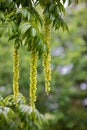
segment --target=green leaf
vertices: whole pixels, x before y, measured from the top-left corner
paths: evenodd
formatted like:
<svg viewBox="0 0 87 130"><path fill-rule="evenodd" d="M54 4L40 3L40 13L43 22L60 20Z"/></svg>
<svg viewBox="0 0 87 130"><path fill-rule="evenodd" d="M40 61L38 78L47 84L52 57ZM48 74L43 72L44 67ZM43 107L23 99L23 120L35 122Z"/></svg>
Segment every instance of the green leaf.
<svg viewBox="0 0 87 130"><path fill-rule="evenodd" d="M10 95L6 97L3 101L4 102L6 106L12 107L16 106L15 105L14 95ZM21 105L22 104L26 104L26 99L23 95L19 93L17 103Z"/></svg>
<svg viewBox="0 0 87 130"><path fill-rule="evenodd" d="M16 11L17 16L18 15L21 15L21 19L22 18L29 21L30 19L31 14L30 13L27 8L18 8Z"/></svg>
<svg viewBox="0 0 87 130"><path fill-rule="evenodd" d="M72 0L68 0L68 4L69 6L72 2Z"/></svg>
<svg viewBox="0 0 87 130"><path fill-rule="evenodd" d="M15 21L11 21L8 23L8 27L7 25L8 29L9 37L11 37L13 35L17 34L17 29L18 29L17 25Z"/></svg>
<svg viewBox="0 0 87 130"><path fill-rule="evenodd" d="M14 96L12 95L8 95L10 96L7 96L4 100L5 105L8 106L12 106L12 105L14 101L13 102Z"/></svg>
<svg viewBox="0 0 87 130"><path fill-rule="evenodd" d="M59 1L57 1L58 7L61 13L65 14L65 10L64 5L61 5L63 4Z"/></svg>
<svg viewBox="0 0 87 130"><path fill-rule="evenodd" d="M10 36L8 40L12 40L18 37L18 34L13 34L15 35Z"/></svg>
<svg viewBox="0 0 87 130"><path fill-rule="evenodd" d="M0 12L0 21L4 21L5 20L5 16L3 12Z"/></svg>
<svg viewBox="0 0 87 130"><path fill-rule="evenodd" d="M24 22L20 24L19 29L19 33L20 31L22 35L23 34L31 27L30 23L26 22L28 23L24 23Z"/></svg>
<svg viewBox="0 0 87 130"><path fill-rule="evenodd" d="M63 5L66 1L66 0L61 0L63 1Z"/></svg>
<svg viewBox="0 0 87 130"><path fill-rule="evenodd" d="M7 122L9 120L8 115L9 110L10 112L10 108L6 107L4 107L3 110L3 112L2 112L5 119Z"/></svg>
<svg viewBox="0 0 87 130"><path fill-rule="evenodd" d="M31 115L32 111L32 108L30 106L24 105L19 105L18 109L20 113L21 112L23 115L26 114Z"/></svg>

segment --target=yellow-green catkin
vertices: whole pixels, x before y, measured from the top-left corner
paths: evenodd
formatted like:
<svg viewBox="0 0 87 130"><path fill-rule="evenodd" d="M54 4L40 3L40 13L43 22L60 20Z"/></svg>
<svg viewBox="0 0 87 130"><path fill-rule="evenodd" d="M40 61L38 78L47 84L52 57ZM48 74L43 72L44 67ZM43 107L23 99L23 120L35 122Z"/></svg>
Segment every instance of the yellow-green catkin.
<svg viewBox="0 0 87 130"><path fill-rule="evenodd" d="M44 39L46 44L47 50L44 51L43 56L43 63L45 78L45 90L47 94L50 92L50 87L51 73L51 63L50 65L51 60L50 49L50 23L49 19L45 16L44 17Z"/></svg>
<svg viewBox="0 0 87 130"><path fill-rule="evenodd" d="M13 57L13 91L14 95L15 103L17 103L17 100L19 92L19 87L18 83L19 75L19 55L18 50L15 46L14 48Z"/></svg>
<svg viewBox="0 0 87 130"><path fill-rule="evenodd" d="M34 51L33 49L31 53L30 66L30 105L32 108L33 110L35 108L36 94L37 86L36 88L37 84L37 53L35 48Z"/></svg>

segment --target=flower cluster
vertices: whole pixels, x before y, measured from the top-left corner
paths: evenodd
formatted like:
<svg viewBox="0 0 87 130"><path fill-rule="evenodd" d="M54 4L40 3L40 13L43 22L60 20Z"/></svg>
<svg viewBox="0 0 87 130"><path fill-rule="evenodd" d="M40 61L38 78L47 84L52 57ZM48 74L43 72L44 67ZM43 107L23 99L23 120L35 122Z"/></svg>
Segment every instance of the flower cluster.
<svg viewBox="0 0 87 130"><path fill-rule="evenodd" d="M37 87L36 89L37 81L37 54L35 49L33 50L32 50L31 54L30 67L30 105L32 108L33 110L35 107L36 95L36 91Z"/></svg>
<svg viewBox="0 0 87 130"><path fill-rule="evenodd" d="M15 46L14 48L14 52L13 57L14 55L13 60L14 60L13 69L13 86L14 98L16 102L17 100L17 99L19 91L18 89L19 89L18 81L19 77L19 57L18 50Z"/></svg>
<svg viewBox="0 0 87 130"><path fill-rule="evenodd" d="M51 74L51 67L50 63L51 59L50 50L50 22L48 18L47 19L45 15L44 17L44 37L47 49L48 50L44 51L43 56L43 63L45 78L45 89L47 94L48 94L50 90L50 86Z"/></svg>

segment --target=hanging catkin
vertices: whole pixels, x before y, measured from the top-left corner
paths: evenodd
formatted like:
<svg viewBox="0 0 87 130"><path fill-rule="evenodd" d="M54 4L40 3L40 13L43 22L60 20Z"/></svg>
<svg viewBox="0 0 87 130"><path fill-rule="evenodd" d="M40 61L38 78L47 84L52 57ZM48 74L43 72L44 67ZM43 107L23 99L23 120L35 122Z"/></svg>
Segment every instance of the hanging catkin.
<svg viewBox="0 0 87 130"><path fill-rule="evenodd" d="M43 63L45 78L45 90L47 94L48 94L50 90L50 86L51 74L51 63L50 65L51 60L50 49L50 23L49 19L45 16L44 17L44 39L46 44L47 50L44 51L43 56Z"/></svg>
<svg viewBox="0 0 87 130"><path fill-rule="evenodd" d="M19 87L18 83L19 75L19 57L18 50L15 46L14 48L13 61L13 90L15 102L17 102L17 100L19 92Z"/></svg>
<svg viewBox="0 0 87 130"><path fill-rule="evenodd" d="M35 107L36 95L36 91L37 87L36 89L37 81L37 54L35 48L34 51L33 49L31 53L30 66L30 105L32 108L33 110Z"/></svg>

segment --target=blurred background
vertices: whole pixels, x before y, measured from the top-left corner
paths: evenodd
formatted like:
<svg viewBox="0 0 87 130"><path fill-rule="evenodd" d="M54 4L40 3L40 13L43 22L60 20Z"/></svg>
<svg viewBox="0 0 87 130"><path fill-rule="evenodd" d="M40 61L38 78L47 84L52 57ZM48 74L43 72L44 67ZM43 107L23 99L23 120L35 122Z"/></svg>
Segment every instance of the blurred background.
<svg viewBox="0 0 87 130"><path fill-rule="evenodd" d="M49 122L49 123L48 127L44 126L44 130L87 130L87 5L86 0L80 0L78 5L77 6L73 5L67 9L66 13L65 20L69 27L69 32L63 32L60 28L59 32L52 29L51 34L52 35L51 42L51 49L52 47L51 53L52 59L51 66L52 70L51 91L48 97L45 93L44 86L44 75L42 71L42 68L41 59L38 60L38 72L37 79L38 77L37 90L37 99L36 106L39 111L43 114L45 115ZM0 38L0 95L4 97L5 97L10 94L12 94L12 90L13 66L13 43L12 41L8 41L8 37L5 33L4 36ZM26 51L26 48L22 47L20 47L20 77L19 81L20 91L27 98L27 102L29 102L29 69L30 63L29 65L30 59L29 52ZM2 30L4 29L0 28L0 32L4 31Z"/></svg>

